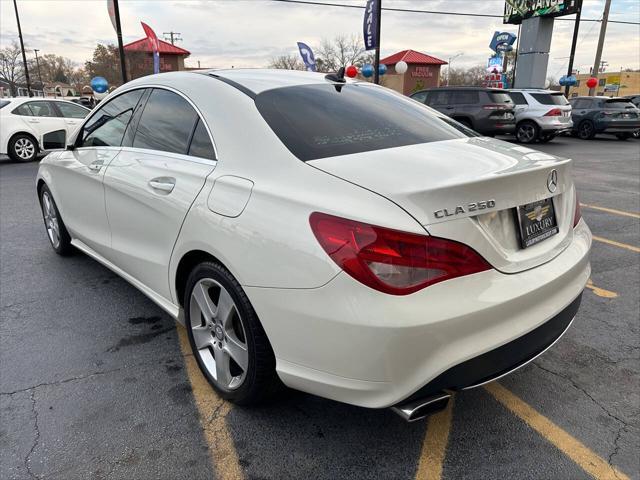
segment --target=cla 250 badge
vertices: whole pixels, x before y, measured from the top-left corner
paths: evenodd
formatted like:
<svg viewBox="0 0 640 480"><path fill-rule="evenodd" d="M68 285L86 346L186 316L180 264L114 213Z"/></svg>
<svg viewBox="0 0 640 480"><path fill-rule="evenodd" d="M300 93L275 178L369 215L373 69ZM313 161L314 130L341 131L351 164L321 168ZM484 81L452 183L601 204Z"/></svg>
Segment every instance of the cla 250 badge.
<svg viewBox="0 0 640 480"><path fill-rule="evenodd" d="M460 204L454 208L450 209L443 209L434 211L434 216L438 219L449 217L461 214L473 212L495 207L496 202L492 199L493 200L489 200L469 203L466 208Z"/></svg>

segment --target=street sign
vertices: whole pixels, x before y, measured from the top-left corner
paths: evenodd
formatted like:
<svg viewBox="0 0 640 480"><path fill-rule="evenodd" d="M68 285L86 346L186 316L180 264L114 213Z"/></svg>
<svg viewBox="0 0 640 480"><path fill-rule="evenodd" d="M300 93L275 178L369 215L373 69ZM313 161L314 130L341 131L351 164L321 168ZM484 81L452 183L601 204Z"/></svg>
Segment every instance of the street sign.
<svg viewBox="0 0 640 480"><path fill-rule="evenodd" d="M582 4L582 0L538 0L534 1L528 0L506 0L505 3L503 23L508 24L521 24L524 19L535 17L554 17L575 14L581 9Z"/></svg>

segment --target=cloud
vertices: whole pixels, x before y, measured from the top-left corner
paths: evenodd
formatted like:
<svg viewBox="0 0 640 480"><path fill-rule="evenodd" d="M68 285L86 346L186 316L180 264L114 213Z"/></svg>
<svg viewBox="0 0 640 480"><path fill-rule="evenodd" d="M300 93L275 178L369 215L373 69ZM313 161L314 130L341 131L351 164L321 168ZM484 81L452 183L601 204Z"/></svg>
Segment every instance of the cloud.
<svg viewBox="0 0 640 480"><path fill-rule="evenodd" d="M284 54L297 54L296 41L304 41L314 48L322 39L344 34L361 34L363 10L359 9L287 4L267 0L145 1L120 0L120 8L125 43L143 37L140 20L147 22L160 37L167 31L180 32L183 40L179 45L193 52L186 64L195 66L199 60L203 67L257 67L266 65L271 57ZM411 48L445 59L459 52L465 53L455 60L457 66L471 66L485 63L491 53L487 45L495 29L517 33L517 26L503 25L501 19L392 12L384 11L382 23L382 56L388 55L402 49ZM23 33L28 48L65 56L78 63L89 59L96 44L117 41L103 0L78 2L70 0L44 1L19 2ZM640 68L640 28L636 25L609 24L603 56L613 70L623 68ZM503 12L504 0L445 1L441 0L384 0L385 7L432 10L460 11L499 15ZM555 23L548 73L557 77L565 73L567 64L574 22L557 19ZM583 22L580 29L580 42L576 53L575 66L585 72L593 62L600 23ZM12 2L0 0L0 44L5 45L17 38ZM640 22L640 3L636 0L617 0L612 7L610 18ZM604 0L584 0L583 18L601 18ZM364 5L364 0L332 0L355 5Z"/></svg>

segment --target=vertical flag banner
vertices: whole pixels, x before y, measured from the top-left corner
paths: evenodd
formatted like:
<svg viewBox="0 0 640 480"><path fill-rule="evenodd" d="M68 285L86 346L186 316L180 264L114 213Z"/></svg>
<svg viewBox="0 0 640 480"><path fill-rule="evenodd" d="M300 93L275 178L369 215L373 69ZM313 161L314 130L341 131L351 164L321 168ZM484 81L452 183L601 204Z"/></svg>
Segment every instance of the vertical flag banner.
<svg viewBox="0 0 640 480"><path fill-rule="evenodd" d="M377 37L376 18L377 2L380 0L367 0L364 16L363 25L363 34L366 51L376 49L377 43Z"/></svg>
<svg viewBox="0 0 640 480"><path fill-rule="evenodd" d="M316 63L314 55L312 50L307 44L300 42L296 42L299 49L300 54L306 67L307 71L316 72Z"/></svg>
<svg viewBox="0 0 640 480"><path fill-rule="evenodd" d="M153 73L156 74L160 72L159 46L159 41L153 29L143 22L141 22L144 31L148 39L151 44L153 52Z"/></svg>
<svg viewBox="0 0 640 480"><path fill-rule="evenodd" d="M109 16L114 29L117 34L117 29L116 18L115 13L114 0L107 0L107 7Z"/></svg>

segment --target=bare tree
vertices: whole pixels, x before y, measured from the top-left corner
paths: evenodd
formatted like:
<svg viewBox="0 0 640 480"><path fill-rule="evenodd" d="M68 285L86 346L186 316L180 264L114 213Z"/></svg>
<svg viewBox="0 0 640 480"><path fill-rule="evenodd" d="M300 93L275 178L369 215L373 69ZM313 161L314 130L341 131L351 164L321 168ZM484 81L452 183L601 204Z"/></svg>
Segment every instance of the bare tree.
<svg viewBox="0 0 640 480"><path fill-rule="evenodd" d="M478 65L468 68L451 68L450 72L446 71L441 73L441 84L445 84L447 75L449 75L449 85L456 86L480 86L484 81L487 71L483 65Z"/></svg>
<svg viewBox="0 0 640 480"><path fill-rule="evenodd" d="M24 68L22 64L21 51L18 45L15 42L10 46L0 49L0 79L6 82L9 86L12 95L17 95L17 86L25 81Z"/></svg>
<svg viewBox="0 0 640 480"><path fill-rule="evenodd" d="M359 36L355 35L348 36L340 35L331 40L327 39L323 39L319 47L315 50L316 68L318 72L336 72L340 67L352 65L359 67L368 63L373 64L374 60L374 54L365 50L363 44L362 40ZM305 70L305 65L297 54L293 55L284 55L272 58L268 66L274 68L296 70Z"/></svg>
<svg viewBox="0 0 640 480"><path fill-rule="evenodd" d="M339 35L332 40L324 39L316 52L316 58L319 71L332 72L337 71L340 67L352 65L360 67L367 63L373 63L373 53L366 51L361 38L356 35L347 36Z"/></svg>
<svg viewBox="0 0 640 480"><path fill-rule="evenodd" d="M304 64L298 55L282 55L277 57L273 57L268 64L268 68L280 69L295 70L305 70L306 68Z"/></svg>

